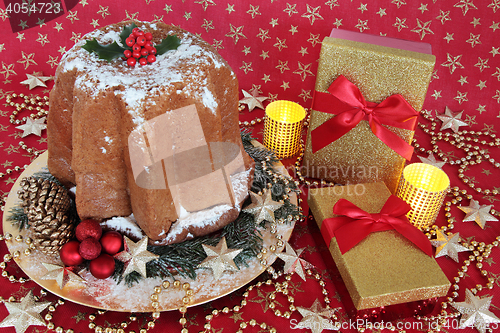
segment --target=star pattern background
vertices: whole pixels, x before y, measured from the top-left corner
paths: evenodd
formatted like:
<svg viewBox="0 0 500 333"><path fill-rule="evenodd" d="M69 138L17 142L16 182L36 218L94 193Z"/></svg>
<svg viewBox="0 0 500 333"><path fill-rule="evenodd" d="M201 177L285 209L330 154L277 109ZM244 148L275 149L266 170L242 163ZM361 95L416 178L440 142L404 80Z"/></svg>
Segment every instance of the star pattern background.
<svg viewBox="0 0 500 333"><path fill-rule="evenodd" d="M100 27L126 19L158 21L176 25L197 34L215 47L228 62L238 76L241 89L267 98L263 104L282 99L294 101L307 108L311 105L322 38L336 28L430 43L437 60L424 107L436 121L438 130L442 123L436 116L444 113L447 107L454 113L463 111L461 120L467 124L459 129L497 133L500 126L500 0L377 0L373 1L347 0L251 0L247 1L227 0L120 0L120 6L97 0L3 0L0 4L0 111L0 173L7 174L0 178L0 198L6 196L19 174L14 168L31 162L35 157L34 153L46 150L46 131L42 129L42 137L31 135L21 138L22 131L8 121L14 109L6 103L7 94L22 93L47 97L54 80L45 81L47 87L37 86L30 90L25 82L28 74L36 73L44 77L53 76L63 54L86 33ZM493 280L494 290L480 290L479 296L494 295L490 310L498 316L500 312L500 270L497 266L498 252L496 247L483 263L488 269L488 277L481 276L477 269L470 269L460 283L456 302L463 301L465 289ZM306 248L301 255L318 268L327 281L327 288L335 295L331 279L337 279L321 259L326 250L313 240L314 232L305 224L298 224L289 243L295 249ZM473 223L462 223L463 212L454 208L455 230L468 242L473 241L491 243L500 232L500 223L487 223L484 230ZM271 322L285 333L290 327L291 320L277 318L261 304L267 304L265 289L258 289L249 298L253 304L240 317L258 316L263 321ZM465 178L478 186L500 190L498 170L493 164L484 163L466 170ZM308 307L322 291L309 276L304 282L298 275L292 279L297 306ZM67 304L61 308L61 317L68 317L68 326L77 331L87 331L88 321L84 318L94 310L79 305ZM205 314L239 299L237 294L189 311L187 318L192 325L202 329ZM221 316L214 324L214 332L233 332L242 318ZM22 3L44 5L45 12L29 14L8 12L9 4ZM18 297L27 295L26 285L19 286L0 280L2 289L7 286L4 297L11 295ZM437 259L451 281L464 260L455 263L445 258ZM463 157L463 153L444 143L439 145L440 152L453 159ZM264 110L255 107L251 114L245 104L240 119L249 121L264 114ZM475 194L474 198L499 210L497 197ZM461 184L456 175L456 167L447 164L442 167L452 179L452 185ZM158 323L176 327L178 319L177 315L163 316ZM124 320L120 314L108 313L105 320L111 323ZM417 130L416 137L421 145L426 145L429 137ZM500 162L499 148L491 148L491 155ZM291 318L297 323L303 318L296 312ZM31 328L27 332L45 332L45 328ZM0 319L7 315L5 308L0 305ZM261 136L261 124L254 129L254 135ZM15 118L20 119L31 114L25 110ZM332 307L342 307L339 295ZM20 145L21 141L31 148L31 153ZM19 276L23 273L13 267L11 271ZM54 7L51 14L47 12L49 2ZM474 332L474 328L465 328L463 332ZM0 251L2 257L6 250L2 244ZM56 3L60 3L60 12L56 13ZM309 332L296 327L295 332ZM460 259L466 258L467 254L461 253ZM52 302L58 298L47 296ZM345 313L337 311L341 319Z"/></svg>

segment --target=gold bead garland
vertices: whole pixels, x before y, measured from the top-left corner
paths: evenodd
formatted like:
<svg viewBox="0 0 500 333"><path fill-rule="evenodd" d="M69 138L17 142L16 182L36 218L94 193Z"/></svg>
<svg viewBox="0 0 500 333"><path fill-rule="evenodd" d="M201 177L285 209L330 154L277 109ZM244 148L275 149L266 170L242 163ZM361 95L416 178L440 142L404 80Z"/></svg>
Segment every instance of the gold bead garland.
<svg viewBox="0 0 500 333"><path fill-rule="evenodd" d="M0 241L4 240L5 241L11 241L14 239L16 242L21 243L24 241L28 246L23 252L16 251L12 254L8 253L4 255L3 260L0 264L0 268L2 271L1 276L7 279L12 283L19 283L23 284L31 280L23 277L18 278L13 275L9 274L6 269L9 263L12 259L16 259L20 258L22 254L29 256L35 248L33 241L28 236L25 240L22 235L19 235L14 238L9 232L4 235L0 235Z"/></svg>
<svg viewBox="0 0 500 333"><path fill-rule="evenodd" d="M15 109L9 119L10 123L18 125L26 121L27 117L23 117L22 120L16 119L16 115L25 109L31 111L36 111L36 113L31 113L30 118L34 119L38 119L47 115L48 111L42 108L49 105L49 97L47 96L42 97L36 96L30 97L22 93L20 94L13 93L6 96L6 103L15 108ZM11 100L16 99L17 97L25 100L21 103L16 103Z"/></svg>
<svg viewBox="0 0 500 333"><path fill-rule="evenodd" d="M495 161L489 154L487 149L482 149L479 145L473 146L470 142L476 143L484 146L495 147L500 147L500 138L497 138L496 135L487 131L458 131L457 133L443 132L435 132L437 124L431 117L429 112L423 112L421 114L425 119L431 122L430 127L425 124L419 123L419 127L427 134L431 135L431 141L432 149L427 150L419 145L414 138L413 142L415 147L419 152L433 153L437 154L443 161L453 165L459 165L458 176L463 182L478 193L486 195L498 195L498 190L483 189L478 187L465 176L465 171L467 171L469 166L477 165L485 161L489 162L496 168L500 169L500 163ZM437 141L444 141L465 152L466 156L459 159L453 160L447 157L442 153L437 145ZM489 137L489 141L478 139L482 136Z"/></svg>

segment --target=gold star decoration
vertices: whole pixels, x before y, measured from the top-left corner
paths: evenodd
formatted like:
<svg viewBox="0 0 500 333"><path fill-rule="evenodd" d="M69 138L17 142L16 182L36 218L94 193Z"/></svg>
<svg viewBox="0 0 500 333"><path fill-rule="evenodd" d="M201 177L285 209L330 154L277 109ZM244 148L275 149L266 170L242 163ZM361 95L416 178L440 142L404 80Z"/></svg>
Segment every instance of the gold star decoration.
<svg viewBox="0 0 500 333"><path fill-rule="evenodd" d="M440 169L447 163L445 162L438 162L434 156L432 152L431 152L427 158L419 156L417 157L422 161L420 162L425 163L436 167Z"/></svg>
<svg viewBox="0 0 500 333"><path fill-rule="evenodd" d="M215 280L219 280L222 275L225 271L237 271L238 269L233 259L243 250L241 249L227 249L226 237L223 237L215 247L206 244L202 244L204 250L208 257L200 263L199 267L211 268L214 276Z"/></svg>
<svg viewBox="0 0 500 333"><path fill-rule="evenodd" d="M442 232L444 231L438 229L437 234L437 238L430 241L433 246L436 247L436 252L435 257L437 258L446 255L451 258L456 262L458 262L458 253L461 252L470 251L469 248L463 246L458 243L460 239L459 232L448 236Z"/></svg>
<svg viewBox="0 0 500 333"><path fill-rule="evenodd" d="M243 211L255 215L255 222L258 223L262 222L264 220L271 222L275 222L274 212L282 206L283 206L283 203L277 202L272 200L272 196L271 191L265 190L263 196L250 191L250 194L252 203L243 209Z"/></svg>
<svg viewBox="0 0 500 333"><path fill-rule="evenodd" d="M310 308L297 307L297 309L303 318L295 327L298 328L307 328L311 329L312 333L320 333L324 330L338 330L338 326L333 323L330 319L333 315L336 309L322 308L318 299L316 299Z"/></svg>
<svg viewBox="0 0 500 333"><path fill-rule="evenodd" d="M46 128L45 119L47 118L43 117L38 119L33 119L29 117L26 118L26 123L15 128L23 130L23 132L21 135L23 138L31 134L34 134L38 136L41 136L41 131Z"/></svg>
<svg viewBox="0 0 500 333"><path fill-rule="evenodd" d="M285 274L289 274L295 272L305 281L306 279L304 268L307 269L314 267L313 265L305 260L300 258L300 256L304 249L300 249L296 252L288 242L286 242L286 253L281 253L283 252L277 254L278 258L279 258L285 262L284 271Z"/></svg>
<svg viewBox="0 0 500 333"><path fill-rule="evenodd" d="M263 104L262 102L268 99L268 97L260 96L258 96L258 93L254 90L251 94L248 92L244 90L242 90L244 97L244 98L239 101L241 104L245 104L249 107L249 112L253 111L256 107L261 109L265 109Z"/></svg>
<svg viewBox="0 0 500 333"><path fill-rule="evenodd" d="M128 237L124 236L124 251L120 252L113 257L125 263L125 270L123 273L123 277L135 271L136 272L140 273L143 277L147 278L146 264L151 261L157 259L159 256L151 252L147 251L148 237L145 237L136 243L129 239Z"/></svg>
<svg viewBox="0 0 500 333"><path fill-rule="evenodd" d="M36 302L32 291L29 291L27 295L23 298L21 302L4 302L5 305L9 314L0 324L0 327L14 327L17 333L23 333L27 330L29 326L47 326L40 313L52 303L48 302Z"/></svg>
<svg viewBox="0 0 500 333"><path fill-rule="evenodd" d="M459 129L460 126L467 126L468 124L461 120L461 115L462 117L463 110L456 113L452 112L450 108L446 106L444 114L436 116L443 122L441 129L440 130L450 129L454 132L457 133Z"/></svg>
<svg viewBox="0 0 500 333"><path fill-rule="evenodd" d="M466 207L462 206L458 206L459 209L466 213L466 215L463 220L465 222L471 221L475 221L483 230L487 221L498 221L498 219L488 213L493 205L479 205L478 201L471 199L469 206Z"/></svg>
<svg viewBox="0 0 500 333"><path fill-rule="evenodd" d="M66 267L52 264L48 263L42 263L42 265L49 271L39 279L44 280L56 280L58 285L61 290L66 286L66 284L70 282L85 283L86 281L78 275Z"/></svg>
<svg viewBox="0 0 500 333"><path fill-rule="evenodd" d="M489 325L493 323L500 323L500 319L489 310L493 296L485 297L480 297L476 296L468 289L466 289L465 298L465 302L452 302L450 303L456 310L460 312L461 316L459 328L474 327L481 333L485 333Z"/></svg>
<svg viewBox="0 0 500 333"><path fill-rule="evenodd" d="M25 74L27 75L27 79L21 82L21 84L26 84L28 85L30 90L34 88L39 86L43 87L47 87L46 83L44 82L53 78L51 77L37 75L35 72L34 74Z"/></svg>

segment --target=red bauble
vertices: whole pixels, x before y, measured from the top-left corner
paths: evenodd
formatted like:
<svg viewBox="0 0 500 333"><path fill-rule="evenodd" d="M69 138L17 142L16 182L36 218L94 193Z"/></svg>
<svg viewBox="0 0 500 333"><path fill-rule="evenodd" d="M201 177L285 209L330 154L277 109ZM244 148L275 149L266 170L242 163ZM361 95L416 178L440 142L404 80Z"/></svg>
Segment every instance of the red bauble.
<svg viewBox="0 0 500 333"><path fill-rule="evenodd" d="M89 269L93 276L99 279L104 279L109 277L114 274L115 266L115 260L110 255L106 254L102 254L90 262Z"/></svg>
<svg viewBox="0 0 500 333"><path fill-rule="evenodd" d="M60 257L65 266L73 266L80 265L84 260L80 254L79 251L79 247L80 243L78 241L74 240L75 241L70 241L68 242L61 248L60 253Z"/></svg>
<svg viewBox="0 0 500 333"><path fill-rule="evenodd" d="M79 252L82 257L87 260L92 260L98 257L101 253L101 245L98 240L89 237L82 241L79 246Z"/></svg>
<svg viewBox="0 0 500 333"><path fill-rule="evenodd" d="M98 221L92 219L88 219L80 222L76 228L75 233L77 239L81 242L87 238L91 237L95 239L95 240L99 240L102 234L102 229Z"/></svg>
<svg viewBox="0 0 500 333"><path fill-rule="evenodd" d="M104 233L100 241L102 248L102 250L108 254L113 255L117 253L121 250L123 244L123 240L122 236L119 232L115 231L109 231L105 233Z"/></svg>

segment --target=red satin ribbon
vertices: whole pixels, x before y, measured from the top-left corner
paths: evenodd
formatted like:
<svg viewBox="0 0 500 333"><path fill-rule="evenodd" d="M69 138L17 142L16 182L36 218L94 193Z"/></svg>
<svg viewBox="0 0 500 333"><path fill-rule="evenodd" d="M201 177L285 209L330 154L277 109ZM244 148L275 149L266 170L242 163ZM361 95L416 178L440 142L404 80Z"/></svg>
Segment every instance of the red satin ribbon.
<svg viewBox="0 0 500 333"><path fill-rule="evenodd" d="M349 201L344 199L340 199L333 208L333 213L341 216L325 219L322 224L321 231L327 245L330 244L331 239L335 237L342 254L348 251L371 233L380 231L395 230L410 241L420 248L423 252L432 257L433 253L432 247L427 237L418 229L408 222L405 214L412 208L404 201L392 194L388 199L379 213L375 214L370 214L364 211Z"/></svg>
<svg viewBox="0 0 500 333"><path fill-rule="evenodd" d="M313 103L313 109L321 112L337 114L333 118L325 122L311 132L311 140L313 154L343 136L358 124L363 119L368 121L372 131L378 138L393 150L406 159L410 161L413 151L413 147L393 132L382 125L386 125L403 129L414 130L417 124L418 112L411 107L401 95L393 95L378 104L366 101L358 88L341 74L330 86L327 93L315 91Z"/></svg>

